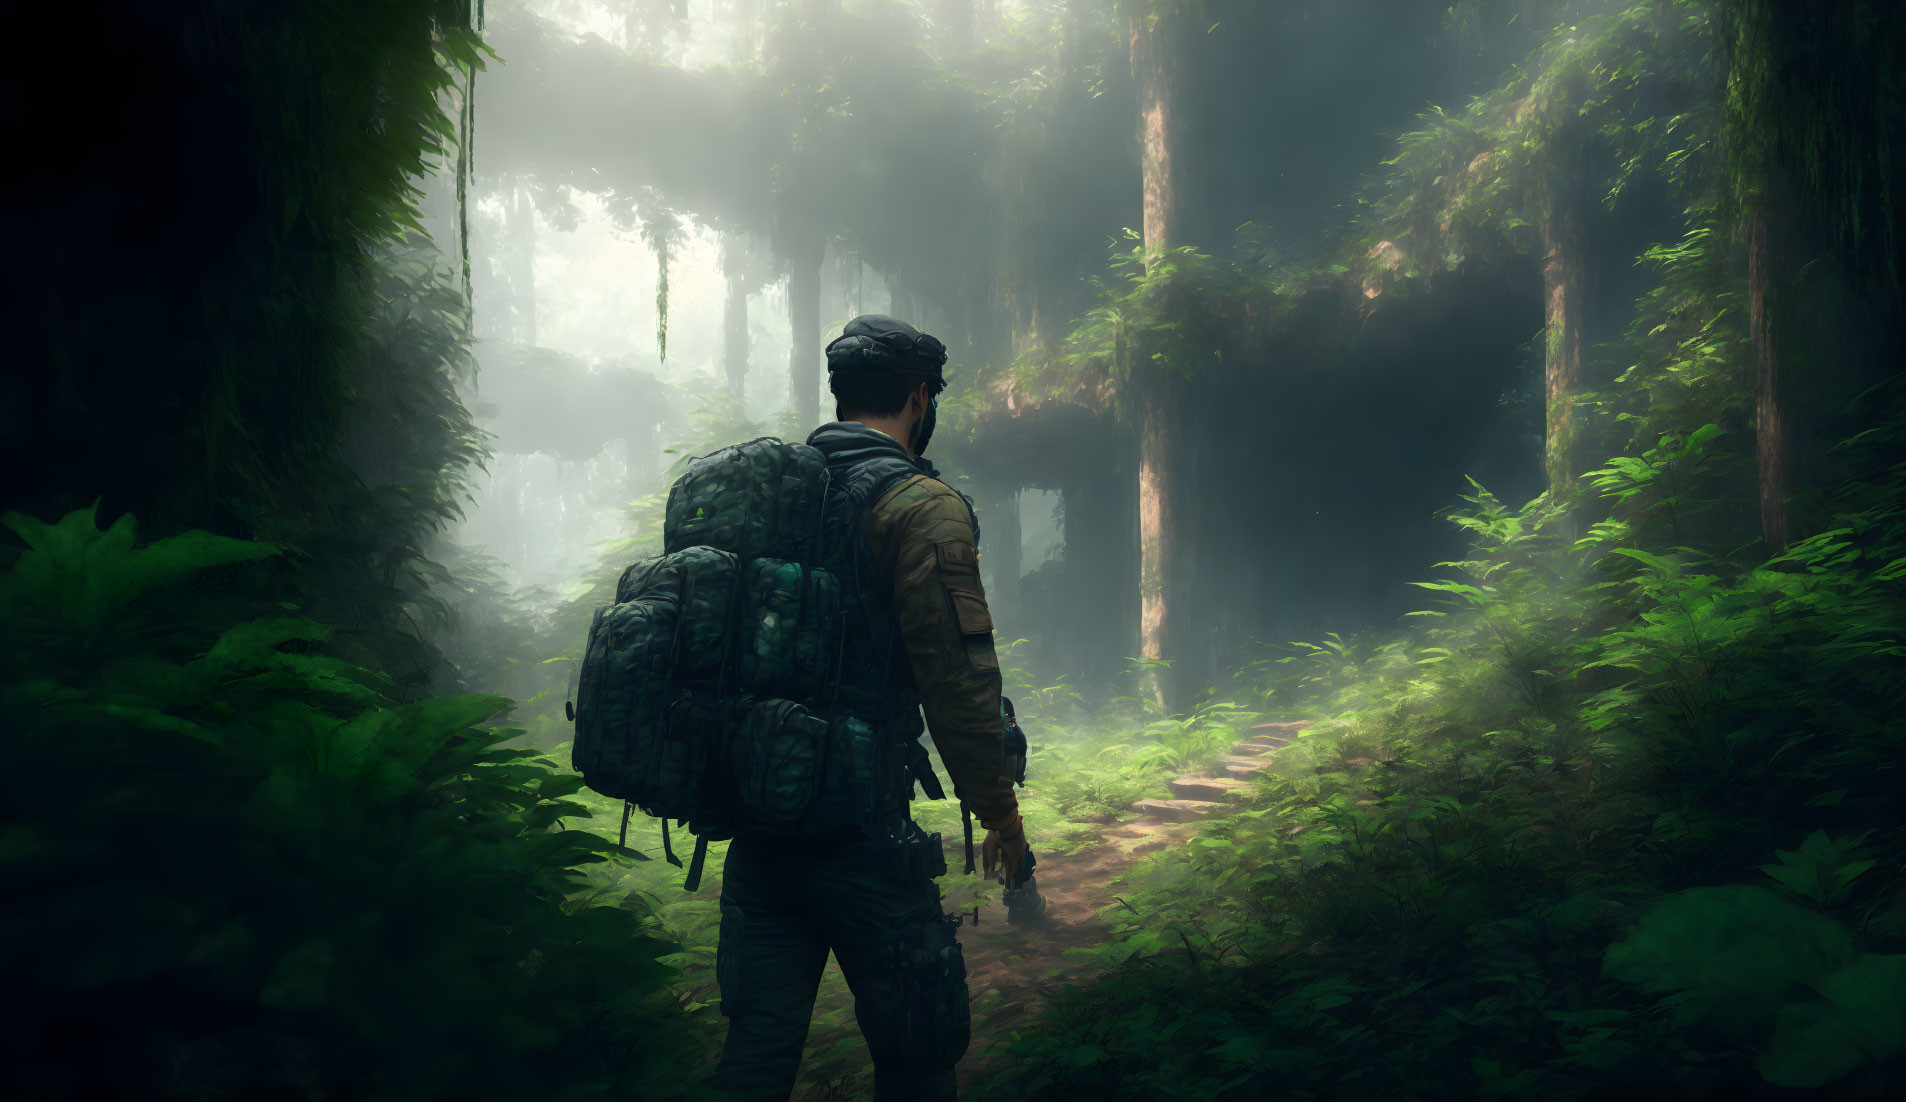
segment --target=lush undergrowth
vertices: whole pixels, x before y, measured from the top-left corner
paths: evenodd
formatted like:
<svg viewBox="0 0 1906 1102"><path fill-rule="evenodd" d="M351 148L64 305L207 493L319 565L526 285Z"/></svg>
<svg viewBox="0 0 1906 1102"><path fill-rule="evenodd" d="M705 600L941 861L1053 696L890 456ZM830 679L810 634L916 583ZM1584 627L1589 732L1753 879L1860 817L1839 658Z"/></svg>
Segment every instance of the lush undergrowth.
<svg viewBox="0 0 1906 1102"><path fill-rule="evenodd" d="M1856 337L1896 320L1890 160L1897 85L1864 15L1839 29L1859 50L1816 49L1776 4L1652 1L1557 32L1500 90L1403 138L1376 205L1318 261L1285 268L1183 246L1150 266L1123 252L1095 310L1018 374L1030 393L1251 348L1287 305L1313 285L1365 302L1469 261L1532 251L1548 174L1591 133L1600 153L1583 193L1609 203L1650 173L1679 208L1681 237L1646 252L1660 283L1637 304L1608 392L1582 395L1583 453L1635 452L1584 478L1594 501L1509 510L1480 490L1456 519L1476 536L1475 555L1432 588L1451 603L1406 638L1328 641L1269 656L1185 718L1006 671L1035 742L1024 813L1041 853L1075 851L1173 775L1208 763L1257 715L1314 720L1238 812L1130 873L1083 968L1110 978L1062 997L1013 1037L980 1091L996 1097L1735 1097L1816 1088L1864 1098L1900 1075L1906 1025L1899 712L1906 689L1906 474L1897 390L1834 411L1893 362ZM481 3L417 0L409 4L195 5L191 19L108 18L88 97L40 97L33 134L72 140L21 170L40 186L30 292L12 436L21 476L0 557L0 707L7 716L0 853L8 994L22 1015L0 1044L15 1097L328 1098L667 1097L691 1092L721 1033L712 979L721 850L691 897L645 818L617 845L619 810L568 772L562 683L621 566L655 548L661 498L635 502L629 537L556 608L505 597L496 569L440 541L484 444L457 391L470 382L467 232L460 280L418 232L417 182L439 163L469 183ZM1747 532L1752 387L1744 239L1764 161L1797 175L1795 210L1844 192L1819 243L1793 230L1773 293L1788 370L1825 385L1791 410L1803 435L1871 426L1809 470L1792 547L1769 558ZM863 1094L868 1068L842 981L828 976L802 1081L819 1098ZM68 174L91 164L165 164L147 203L106 203ZM1789 49L1881 77L1796 101ZM692 426L690 452L805 424L745 425L712 404ZM949 912L992 906L994 890L955 865L942 883ZM919 802L926 829L960 836L955 805ZM129 511L164 538L138 543ZM503 696L427 694L472 685Z"/></svg>
<svg viewBox="0 0 1906 1102"><path fill-rule="evenodd" d="M1573 1098L1618 1091L1650 1097L1733 1097L1825 1086L1841 1097L1870 1097L1899 1075L1906 1034L1906 832L1901 831L1901 696L1906 693L1906 524L1902 421L1898 416L1841 448L1855 475L1835 492L1825 530L1764 561L1741 560L1679 542L1713 431L1611 464L1593 478L1624 515L1566 540L1568 517L1542 499L1515 512L1480 490L1454 518L1475 536L1474 556L1430 586L1452 602L1426 631L1374 645L1341 640L1267 658L1234 688L1242 701L1315 724L1283 752L1249 807L1134 871L1108 919L1116 935L1091 954L1117 969L1106 982L1057 1001L1044 1021L1010 1041L1015 1059L985 1084L984 1097Z"/></svg>
<svg viewBox="0 0 1906 1102"><path fill-rule="evenodd" d="M5 1053L16 1097L277 1098L623 1097L679 1094L683 1076L665 1071L694 1043L664 994L666 944L645 931L640 906L599 907L577 899L585 868L615 856L599 836L572 829L579 781L537 751L499 746L516 732L483 725L508 702L489 696L437 697L399 706L388 702L392 681L324 653L331 630L290 607L248 608L244 575L279 554L273 546L193 532L138 546L129 517L102 531L88 509L51 526L10 513L6 521L23 542L0 583L8 769L4 783L7 989L27 1015L6 1031Z"/></svg>
<svg viewBox="0 0 1906 1102"><path fill-rule="evenodd" d="M1096 842L1102 825L1131 815L1130 804L1143 796L1166 796L1165 782L1186 759L1182 738L1173 738L1186 724L1159 722L1135 700L1120 700L1090 709L1070 685L1060 682L1020 696L1014 702L1032 738L1028 788L1021 791L1021 806L1040 854L1075 852ZM713 1051L723 1033L714 968L719 922L720 869L727 843L711 843L704 880L696 894L683 891L684 869L663 861L600 863L589 868L586 897L601 903L628 904L652 917L655 932L674 948L659 960L673 970L669 990ZM802 1089L819 1098L862 1098L871 1088L871 1067L853 1015L851 995L837 969L831 966L822 983L801 1077ZM920 799L913 804L912 815L927 831L940 833L950 848L948 873L939 880L945 912L970 914L978 907L983 922L1002 921L997 886L965 871L957 849L964 830L956 802ZM585 790L571 798L592 810L592 818L575 825L612 841L620 838L620 805ZM658 858L663 852L660 823L637 812L628 823L629 845ZM1004 672L1012 685L1033 684L1030 675L1016 664L1025 650L1023 641L1003 648ZM686 865L693 840L677 828L669 846ZM1208 743L1221 737L1201 722L1193 725ZM1227 729L1222 746L1227 750L1237 735ZM947 776L935 753L932 764L943 779ZM553 755L566 759L567 747L558 745Z"/></svg>

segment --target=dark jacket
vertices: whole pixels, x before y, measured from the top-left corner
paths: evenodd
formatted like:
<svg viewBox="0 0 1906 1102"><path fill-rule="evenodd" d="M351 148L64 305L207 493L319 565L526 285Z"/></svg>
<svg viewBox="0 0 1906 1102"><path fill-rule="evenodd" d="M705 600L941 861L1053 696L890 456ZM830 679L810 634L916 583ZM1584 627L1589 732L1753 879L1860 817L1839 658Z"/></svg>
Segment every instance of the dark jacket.
<svg viewBox="0 0 1906 1102"><path fill-rule="evenodd" d="M855 470L894 469L870 505L864 523L875 585L892 585L891 600L928 728L959 797L983 821L1008 819L1017 808L1011 777L1005 775L1005 730L1001 709L1001 681L991 621L979 575L975 518L965 498L936 478L930 463L910 455L898 441L862 424L837 422L821 426L808 439L843 480ZM896 458L919 473L897 471Z"/></svg>

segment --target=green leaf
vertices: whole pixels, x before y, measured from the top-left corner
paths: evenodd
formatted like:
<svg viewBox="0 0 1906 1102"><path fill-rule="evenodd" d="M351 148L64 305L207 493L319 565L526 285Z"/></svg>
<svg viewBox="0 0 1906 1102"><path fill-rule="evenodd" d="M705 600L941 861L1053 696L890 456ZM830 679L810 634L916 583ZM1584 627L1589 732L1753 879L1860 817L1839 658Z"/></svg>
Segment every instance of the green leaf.
<svg viewBox="0 0 1906 1102"><path fill-rule="evenodd" d="M1865 1063L1890 1059L1900 1054L1906 1043L1906 955L1882 956L1866 953L1857 962L1825 978L1816 985L1823 998L1782 1006L1774 1034L1756 1064L1767 1081L1784 1087L1815 1088L1838 1079Z"/></svg>
<svg viewBox="0 0 1906 1102"><path fill-rule="evenodd" d="M1779 864L1762 866L1762 871L1793 892L1820 905L1830 905L1839 901L1846 893L1853 881L1876 864L1873 860L1853 859L1848 856L1865 836L1836 840L1817 830L1802 845L1799 851L1775 851Z"/></svg>
<svg viewBox="0 0 1906 1102"><path fill-rule="evenodd" d="M1110 1052L1096 1045L1082 1045L1071 1050L1064 1059L1067 1065L1077 1068L1082 1068L1104 1062L1110 1058Z"/></svg>
<svg viewBox="0 0 1906 1102"><path fill-rule="evenodd" d="M1689 996L1676 1015L1683 1021L1701 1020L1740 1043L1759 1042L1783 1005L1801 986L1849 965L1855 955L1850 937L1839 923L1797 905L1767 889L1749 884L1692 889L1669 897L1645 915L1635 932L1606 951L1604 974L1656 992L1681 991Z"/></svg>

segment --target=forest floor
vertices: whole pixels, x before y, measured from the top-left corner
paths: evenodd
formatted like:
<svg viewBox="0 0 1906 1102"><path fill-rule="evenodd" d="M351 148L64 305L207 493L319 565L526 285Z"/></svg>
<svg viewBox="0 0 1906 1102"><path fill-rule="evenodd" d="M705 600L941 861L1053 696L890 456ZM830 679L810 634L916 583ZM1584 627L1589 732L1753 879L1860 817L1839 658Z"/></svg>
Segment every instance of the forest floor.
<svg viewBox="0 0 1906 1102"><path fill-rule="evenodd" d="M960 933L974 1006L973 1042L960 1066L962 1085L987 1070L993 1059L992 1044L1042 1010L1046 999L1068 985L1089 983L1096 977L1083 957L1066 955L1069 949L1090 947L1104 940L1106 927L1098 915L1103 908L1118 904L1113 882L1146 855L1181 842L1198 829L1197 821L1169 822L1148 814L1106 826L1096 842L1074 853L1040 857L1037 879L1048 910L1036 924L1008 925L1003 908L993 908L996 917L982 914L982 923L972 926L970 913Z"/></svg>
<svg viewBox="0 0 1906 1102"><path fill-rule="evenodd" d="M1001 905L965 912L960 934L973 1004L973 1038L959 1071L962 1088L986 1072L999 1057L993 1050L998 1042L1042 1012L1049 998L1066 987L1094 982L1098 965L1086 954L1068 952L1101 944L1109 930L1100 912L1122 903L1114 887L1119 878L1148 855L1187 841L1203 822L1222 814L1227 805L1217 791L1249 789L1249 780L1303 724L1260 724L1254 737L1239 744L1208 773L1182 777L1171 784L1174 797L1219 795L1218 799L1187 798L1139 800L1134 815L1103 825L1086 844L1048 853L1038 848L1037 883L1048 904L1040 921L1017 925L1008 923ZM815 1029L809 1040L810 1052L851 1050L861 1042L850 1013L827 1014L829 1002L844 1002L846 993L831 959ZM793 1096L806 1102L856 1096L871 1084L825 1076L806 1080ZM962 869L965 858L963 836L955 834L946 839L948 868Z"/></svg>

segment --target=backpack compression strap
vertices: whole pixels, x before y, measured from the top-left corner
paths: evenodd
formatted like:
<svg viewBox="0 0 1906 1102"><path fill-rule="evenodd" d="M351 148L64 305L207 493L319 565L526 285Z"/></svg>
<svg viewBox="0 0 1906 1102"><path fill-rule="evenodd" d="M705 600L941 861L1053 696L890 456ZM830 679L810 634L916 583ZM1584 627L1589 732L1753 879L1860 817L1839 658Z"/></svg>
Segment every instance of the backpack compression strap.
<svg viewBox="0 0 1906 1102"><path fill-rule="evenodd" d="M686 892L692 893L699 889L705 862L705 858L709 843L707 835L698 835L684 886Z"/></svg>

